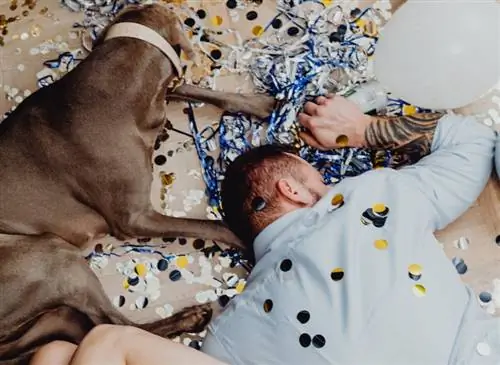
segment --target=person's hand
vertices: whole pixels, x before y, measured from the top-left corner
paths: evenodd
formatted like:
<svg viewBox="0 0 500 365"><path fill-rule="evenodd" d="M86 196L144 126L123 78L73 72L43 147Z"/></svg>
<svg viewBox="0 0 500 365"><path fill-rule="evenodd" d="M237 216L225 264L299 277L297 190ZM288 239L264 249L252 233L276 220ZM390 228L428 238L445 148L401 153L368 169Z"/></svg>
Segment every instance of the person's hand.
<svg viewBox="0 0 500 365"><path fill-rule="evenodd" d="M330 94L326 97L322 96L316 98L315 102L307 102L304 107L304 112L298 115L299 123L307 130L299 133L300 138L306 143L312 147L322 150L344 147L365 147L366 143L364 134L367 127L373 120L370 116L364 114L354 102L350 101L343 97Z"/></svg>

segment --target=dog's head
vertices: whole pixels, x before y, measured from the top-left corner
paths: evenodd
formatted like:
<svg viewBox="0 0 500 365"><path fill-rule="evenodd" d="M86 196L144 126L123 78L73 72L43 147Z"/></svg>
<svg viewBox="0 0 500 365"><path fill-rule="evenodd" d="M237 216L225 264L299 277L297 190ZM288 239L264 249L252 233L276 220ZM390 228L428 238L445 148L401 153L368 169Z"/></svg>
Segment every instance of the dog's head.
<svg viewBox="0 0 500 365"><path fill-rule="evenodd" d="M153 30L159 34L179 53L182 49L188 58L196 62L196 54L193 49L192 45L182 28L182 23L175 13L164 6L159 4L152 4L150 5L135 5L129 6L119 13L111 23L102 32L94 43L94 48L103 42L107 32L112 25L122 22L129 22L141 24Z"/></svg>

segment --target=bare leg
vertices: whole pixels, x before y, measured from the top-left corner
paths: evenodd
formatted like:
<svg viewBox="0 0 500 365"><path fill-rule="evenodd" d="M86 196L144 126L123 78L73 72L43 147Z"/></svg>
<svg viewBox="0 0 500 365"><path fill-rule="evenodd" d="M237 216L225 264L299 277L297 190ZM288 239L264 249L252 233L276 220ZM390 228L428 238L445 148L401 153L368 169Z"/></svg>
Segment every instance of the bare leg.
<svg viewBox="0 0 500 365"><path fill-rule="evenodd" d="M224 364L198 351L170 341L136 328L124 326L103 325L97 327L90 332L79 347L69 365L167 365L171 364L180 365L222 365Z"/></svg>
<svg viewBox="0 0 500 365"><path fill-rule="evenodd" d="M262 94L242 94L225 92L207 89L188 84L184 84L176 89L172 94L167 95L167 99L190 101L195 101L208 103L216 106L226 111L233 113L241 112L245 114L253 115L262 119L266 118L271 114L276 103L275 99L270 96Z"/></svg>
<svg viewBox="0 0 500 365"><path fill-rule="evenodd" d="M69 365L77 349L77 346L68 342L62 341L54 341L42 347L33 357L29 365Z"/></svg>

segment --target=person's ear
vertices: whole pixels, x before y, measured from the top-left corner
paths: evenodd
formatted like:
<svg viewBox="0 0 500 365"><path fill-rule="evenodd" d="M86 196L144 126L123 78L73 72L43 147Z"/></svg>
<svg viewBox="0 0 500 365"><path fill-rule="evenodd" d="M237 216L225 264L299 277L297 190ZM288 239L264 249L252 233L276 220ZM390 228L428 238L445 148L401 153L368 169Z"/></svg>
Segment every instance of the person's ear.
<svg viewBox="0 0 500 365"><path fill-rule="evenodd" d="M292 179L283 178L278 181L276 186L278 191L280 195L293 202L300 205L308 204L310 201L310 197L304 193L303 187L296 180Z"/></svg>

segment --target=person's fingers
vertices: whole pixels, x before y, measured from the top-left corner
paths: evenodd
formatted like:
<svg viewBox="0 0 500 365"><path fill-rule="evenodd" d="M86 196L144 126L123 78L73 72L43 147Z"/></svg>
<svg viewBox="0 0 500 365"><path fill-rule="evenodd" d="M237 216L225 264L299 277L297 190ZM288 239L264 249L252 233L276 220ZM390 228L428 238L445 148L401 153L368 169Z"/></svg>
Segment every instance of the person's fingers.
<svg viewBox="0 0 500 365"><path fill-rule="evenodd" d="M315 102L319 105L324 105L328 102L328 98L324 96L320 96L316 98Z"/></svg>
<svg viewBox="0 0 500 365"><path fill-rule="evenodd" d="M316 138L314 138L314 136L308 132L302 131L304 132L299 132L299 138L300 138L308 145L314 148L321 150L326 150Z"/></svg>
<svg viewBox="0 0 500 365"><path fill-rule="evenodd" d="M299 113L298 116L298 120L301 125L308 129L312 129L312 118L310 115L303 113Z"/></svg>
<svg viewBox="0 0 500 365"><path fill-rule="evenodd" d="M310 102L306 102L304 106L304 112L312 116L317 114L318 105L316 103Z"/></svg>

